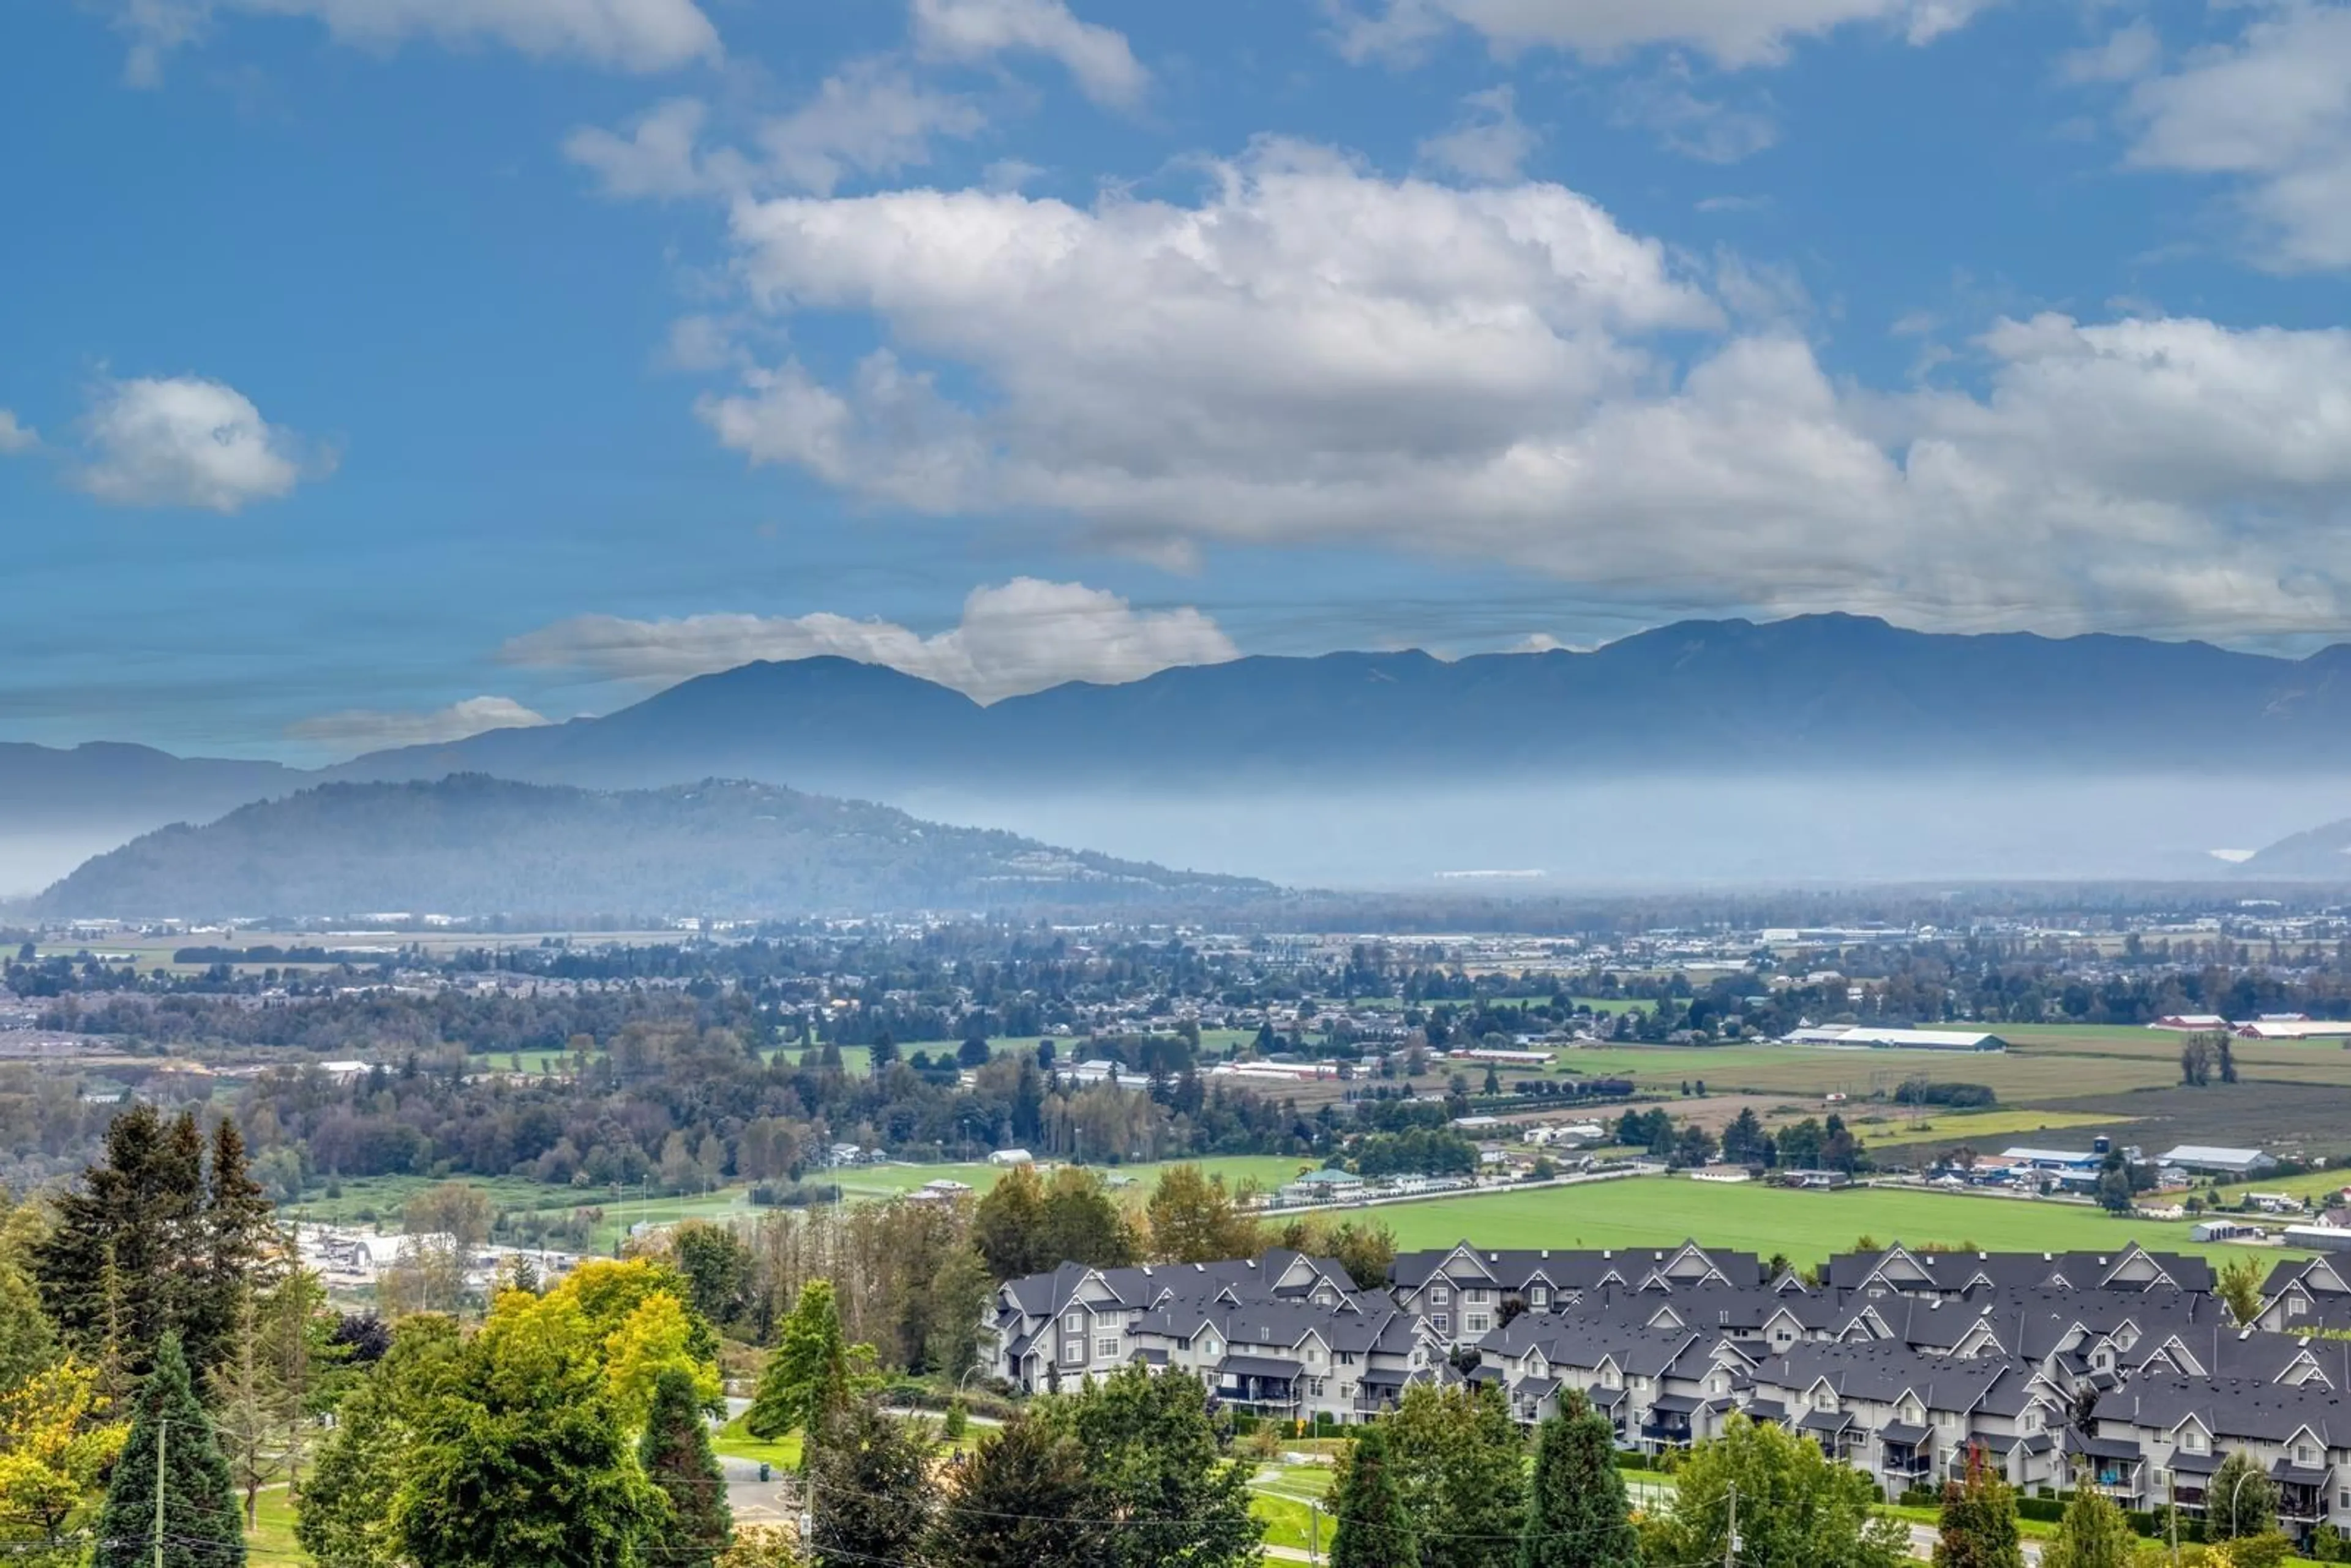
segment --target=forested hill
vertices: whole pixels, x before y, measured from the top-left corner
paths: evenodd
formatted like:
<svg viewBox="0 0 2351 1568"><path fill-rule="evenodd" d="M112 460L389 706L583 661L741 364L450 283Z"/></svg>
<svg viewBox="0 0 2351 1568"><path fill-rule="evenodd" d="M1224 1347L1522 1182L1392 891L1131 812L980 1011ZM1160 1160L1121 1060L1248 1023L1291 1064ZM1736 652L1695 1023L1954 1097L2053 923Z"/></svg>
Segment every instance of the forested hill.
<svg viewBox="0 0 2351 1568"><path fill-rule="evenodd" d="M1232 900L1272 894L1269 883L1196 874L1043 844L1008 833L929 824L893 809L757 784L713 780L656 790L602 792L459 775L431 783L332 784L245 807L205 827L170 826L87 862L37 899L37 913L64 916L293 917L396 912L486 915L761 916L938 908L983 909Z"/></svg>

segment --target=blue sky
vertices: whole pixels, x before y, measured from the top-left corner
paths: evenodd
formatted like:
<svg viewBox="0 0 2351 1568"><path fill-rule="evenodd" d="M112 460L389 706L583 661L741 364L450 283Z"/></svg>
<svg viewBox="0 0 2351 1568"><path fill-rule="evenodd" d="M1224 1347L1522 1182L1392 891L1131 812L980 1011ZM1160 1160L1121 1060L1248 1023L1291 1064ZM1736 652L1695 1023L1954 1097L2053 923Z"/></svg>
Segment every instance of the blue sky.
<svg viewBox="0 0 2351 1568"><path fill-rule="evenodd" d="M2038 0L40 0L1 14L0 519L8 544L0 738L143 740L176 750L305 759L613 706L701 668L827 650L883 659L987 697L1244 653L1417 644L1447 653L1593 642L1678 616L1852 609L1930 628L2130 631L2294 649L2340 637L2351 595L2351 5Z"/></svg>

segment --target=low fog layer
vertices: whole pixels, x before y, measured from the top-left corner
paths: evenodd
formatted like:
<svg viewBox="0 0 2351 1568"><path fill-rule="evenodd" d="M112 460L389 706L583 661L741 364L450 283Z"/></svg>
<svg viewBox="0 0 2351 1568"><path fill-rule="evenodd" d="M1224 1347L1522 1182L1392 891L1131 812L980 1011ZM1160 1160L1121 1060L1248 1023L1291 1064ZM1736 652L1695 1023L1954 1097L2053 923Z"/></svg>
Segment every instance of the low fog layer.
<svg viewBox="0 0 2351 1568"><path fill-rule="evenodd" d="M161 824L155 821L132 824L83 825L27 831L11 831L0 824L0 901L26 898L59 880L93 856L111 851Z"/></svg>
<svg viewBox="0 0 2351 1568"><path fill-rule="evenodd" d="M2258 849L2294 832L2351 814L2351 780L2177 776L2110 779L1965 776L1745 778L1723 776L1546 783L1483 781L1430 789L1242 792L1172 797L981 796L942 790L908 791L893 801L923 817L1014 831L1051 841L1195 870L1254 874L1295 886L1489 889L1498 894L1584 886L1626 887L1684 883L2082 878L2114 879L2225 877L2230 867L2212 852ZM1541 879L1454 880L1445 873L1541 871Z"/></svg>

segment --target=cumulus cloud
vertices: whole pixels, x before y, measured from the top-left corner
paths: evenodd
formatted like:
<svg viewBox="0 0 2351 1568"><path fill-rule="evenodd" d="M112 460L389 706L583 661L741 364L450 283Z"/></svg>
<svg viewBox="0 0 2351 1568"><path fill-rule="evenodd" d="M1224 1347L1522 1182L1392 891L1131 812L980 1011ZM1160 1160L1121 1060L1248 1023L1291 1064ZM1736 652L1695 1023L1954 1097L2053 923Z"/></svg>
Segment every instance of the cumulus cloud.
<svg viewBox="0 0 2351 1568"><path fill-rule="evenodd" d="M616 131L596 127L576 129L564 143L567 155L596 174L604 193L621 199L744 195L787 188L829 194L850 176L887 175L929 162L935 138L973 136L985 128L986 116L969 100L921 84L887 58L855 61L824 80L808 100L788 113L762 118L750 128L747 147L703 145L710 111L703 101L687 97L661 103Z"/></svg>
<svg viewBox="0 0 2351 1568"><path fill-rule="evenodd" d="M700 408L723 444L888 505L941 515L1059 513L1105 546L1166 559L1209 541L1364 544L1510 564L1583 586L1590 596L1763 612L1876 608L1937 625L2286 632L2340 625L2351 585L2351 333L2239 329L2186 318L2002 321L1970 345L1980 391L1878 392L1834 381L1788 322L1804 310L1774 277L1720 264L1705 278L1572 190L1539 183L1464 188L1381 177L1317 149L1272 142L1216 170L1193 203L1104 197L1085 207L1005 192L928 192L737 203L732 221L746 308L788 320L810 310L869 318L889 343L839 376L799 360L757 367Z"/></svg>
<svg viewBox="0 0 2351 1568"><path fill-rule="evenodd" d="M256 501L279 498L290 493L307 474L332 466L325 455L311 452L293 433L266 422L252 401L224 382L192 376L116 380L102 384L81 426L86 455L73 474L78 486L101 501L130 506L200 507L230 514Z"/></svg>
<svg viewBox="0 0 2351 1568"><path fill-rule="evenodd" d="M308 18L322 24L338 42L385 48L419 36L456 47L500 43L532 57L569 58L609 68L640 73L669 69L721 53L717 31L693 0L118 0L113 26L131 40L126 73L135 84L159 80L163 61L172 51L199 38L215 16L225 13Z"/></svg>
<svg viewBox="0 0 2351 1568"><path fill-rule="evenodd" d="M1419 143L1421 161L1471 180L1498 183L1516 179L1541 141L1541 135L1517 115L1513 89L1507 84L1468 95L1463 100L1465 115L1447 131Z"/></svg>
<svg viewBox="0 0 2351 1568"><path fill-rule="evenodd" d="M0 407L0 455L16 455L36 450L41 444L37 432L19 422L13 411Z"/></svg>
<svg viewBox="0 0 2351 1568"><path fill-rule="evenodd" d="M1168 667L1224 662L1238 652L1212 619L1194 608L1136 611L1125 599L1107 591L1024 577L969 594L957 627L928 637L896 623L820 613L791 618L738 614L706 614L661 622L585 615L511 640L501 656L516 664L586 670L608 679L667 683L759 660L787 660L830 654L877 664L958 689L984 703L1073 680L1113 684L1137 680Z"/></svg>
<svg viewBox="0 0 2351 1568"><path fill-rule="evenodd" d="M485 695L465 699L434 711L343 710L298 722L288 728L288 737L311 743L363 751L399 747L448 743L494 729L540 727L551 721L509 697Z"/></svg>
<svg viewBox="0 0 2351 1568"><path fill-rule="evenodd" d="M2140 167L2214 175L2233 181L2254 259L2279 271L2330 270L2351 267L2351 6L2290 3L2257 9L2234 46L2192 57L2179 69L2139 82L2128 107L2138 131L2130 159Z"/></svg>
<svg viewBox="0 0 2351 1568"><path fill-rule="evenodd" d="M914 46L925 58L974 64L1007 52L1040 53L1059 62L1091 99L1112 106L1130 106L1146 92L1150 77L1120 31L1077 18L1064 0L913 0Z"/></svg>
<svg viewBox="0 0 2351 1568"><path fill-rule="evenodd" d="M1646 46L1689 47L1725 67L1777 64L1795 41L1852 25L1874 25L1921 44L1966 24L1987 0L1332 0L1342 52L1355 59L1416 51L1455 28L1468 28L1482 36L1499 52L1549 47L1602 59Z"/></svg>

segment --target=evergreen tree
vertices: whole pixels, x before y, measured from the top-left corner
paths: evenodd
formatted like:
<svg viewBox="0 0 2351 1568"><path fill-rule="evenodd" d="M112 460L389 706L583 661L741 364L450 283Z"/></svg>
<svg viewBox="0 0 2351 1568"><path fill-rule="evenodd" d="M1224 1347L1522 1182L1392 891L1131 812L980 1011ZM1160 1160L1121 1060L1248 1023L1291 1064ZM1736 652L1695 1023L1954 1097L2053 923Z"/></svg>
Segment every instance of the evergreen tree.
<svg viewBox="0 0 2351 1568"><path fill-rule="evenodd" d="M1971 1446L1968 1451L1963 1478L1947 1482L1942 1495L1938 1538L1932 1555L1933 1568L2024 1568L2013 1490L1988 1467L1982 1448Z"/></svg>
<svg viewBox="0 0 2351 1568"><path fill-rule="evenodd" d="M202 1144L190 1115L167 1127L153 1106L140 1103L125 1110L108 1126L102 1159L86 1170L78 1186L55 1197L56 1225L33 1250L33 1270L49 1316L67 1342L127 1387L149 1364L164 1333L183 1323L202 1270Z"/></svg>
<svg viewBox="0 0 2351 1568"><path fill-rule="evenodd" d="M808 1281L781 1328L778 1348L765 1367L745 1421L747 1429L757 1437L771 1441L793 1430L814 1431L828 1414L847 1403L850 1387L849 1360L832 1282L825 1278Z"/></svg>
<svg viewBox="0 0 2351 1568"><path fill-rule="evenodd" d="M209 1368L226 1357L239 1333L239 1317L247 1296L273 1285L285 1249L267 1193L251 1174L244 1137L234 1121L225 1119L216 1126L212 1141L198 1232L203 1253L194 1264L198 1276L189 1319L182 1331L194 1365Z"/></svg>
<svg viewBox="0 0 2351 1568"><path fill-rule="evenodd" d="M2077 1488L2060 1522L2056 1535L2043 1546L2041 1558L2042 1568L2131 1568L2137 1558L2137 1540L2122 1508L2093 1488L2085 1486Z"/></svg>
<svg viewBox="0 0 2351 1568"><path fill-rule="evenodd" d="M1518 1557L1520 1568L1638 1568L1640 1554L1623 1479L1615 1465L1614 1427L1575 1393L1566 1397L1559 1413L1544 1423L1538 1439L1527 1521Z"/></svg>
<svg viewBox="0 0 2351 1568"><path fill-rule="evenodd" d="M2277 1529L2278 1490L2256 1457L2241 1448L2231 1453L2221 1463L2207 1490L2207 1539L2215 1542L2264 1534Z"/></svg>
<svg viewBox="0 0 2351 1568"><path fill-rule="evenodd" d="M973 1457L951 1475L941 1509L926 1544L925 1560L943 1568L1091 1568L1102 1557L1102 1511L1108 1506L1090 1478L1083 1450L1073 1437L1038 1420L1019 1416L983 1440Z"/></svg>
<svg viewBox="0 0 2351 1568"><path fill-rule="evenodd" d="M639 1459L649 1479L668 1497L674 1515L663 1560L675 1568L708 1568L727 1547L733 1531L723 1471L713 1450L691 1373L671 1366L656 1379L651 1413L639 1448Z"/></svg>
<svg viewBox="0 0 2351 1568"><path fill-rule="evenodd" d="M1375 1426L1360 1433L1336 1479L1332 1503L1335 1527L1329 1555L1330 1568L1417 1568L1419 1559L1410 1517L1406 1512L1389 1458L1384 1434Z"/></svg>
<svg viewBox="0 0 2351 1568"><path fill-rule="evenodd" d="M818 1568L872 1568L872 1564L910 1563L928 1531L934 1490L929 1473L930 1435L926 1426L890 1416L872 1400L858 1400L828 1412L811 1440L805 1468L811 1496L811 1545Z"/></svg>
<svg viewBox="0 0 2351 1568"><path fill-rule="evenodd" d="M242 1523L228 1465L214 1440L212 1427L195 1394L177 1333L165 1332L155 1347L152 1367L141 1385L128 1439L116 1464L98 1520L94 1568L240 1568L246 1563ZM162 1553L156 1554L159 1501Z"/></svg>

